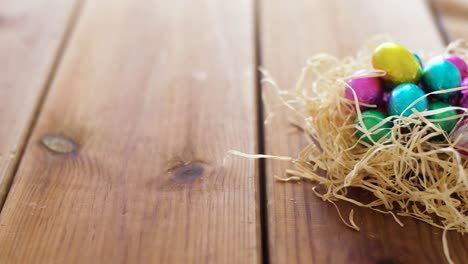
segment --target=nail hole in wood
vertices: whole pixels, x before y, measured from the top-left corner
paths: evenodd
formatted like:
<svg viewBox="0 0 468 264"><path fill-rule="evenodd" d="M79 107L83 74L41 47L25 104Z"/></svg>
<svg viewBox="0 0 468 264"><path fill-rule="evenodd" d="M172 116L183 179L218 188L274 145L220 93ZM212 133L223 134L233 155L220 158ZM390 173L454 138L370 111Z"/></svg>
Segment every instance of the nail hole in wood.
<svg viewBox="0 0 468 264"><path fill-rule="evenodd" d="M46 135L41 139L41 143L50 151L54 153L61 154L66 154L71 153L77 150L77 145L72 140L61 135Z"/></svg>

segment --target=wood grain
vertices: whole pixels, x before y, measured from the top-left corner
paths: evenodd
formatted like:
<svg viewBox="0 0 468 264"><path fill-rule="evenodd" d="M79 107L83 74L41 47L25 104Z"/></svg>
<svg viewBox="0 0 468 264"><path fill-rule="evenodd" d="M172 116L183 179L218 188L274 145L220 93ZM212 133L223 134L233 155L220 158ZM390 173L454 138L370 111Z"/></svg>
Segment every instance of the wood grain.
<svg viewBox="0 0 468 264"><path fill-rule="evenodd" d="M275 161L267 161L268 238L268 248L271 263L441 263L445 263L441 242L441 231L411 219L404 219L405 227L401 228L391 217L352 207L345 203L338 204L343 213L347 214L350 208L355 208L355 220L361 228L360 232L353 231L342 224L333 205L323 202L314 196L311 190L312 185L308 182L283 184L275 181L272 175L281 175L289 165ZM344 0L322 1L318 0L296 1L262 0L260 7L260 36L262 65L267 68L278 83L285 88L293 86L307 57L320 52L327 52L340 57L354 54L367 39L375 34L388 34L410 49L436 50L442 48L442 41L427 7L425 1L384 1ZM299 132L292 135L287 112L280 112L265 129L266 139L266 152L270 154L295 156L306 143ZM449 237L452 257L458 263L464 263L468 258L468 240L453 232Z"/></svg>
<svg viewBox="0 0 468 264"><path fill-rule="evenodd" d="M54 63L73 13L75 0L66 0L60 1L44 0L29 1L25 0L1 0L0 5L0 122L0 207L2 206L10 186L15 168L31 126L34 116L50 74L53 69Z"/></svg>
<svg viewBox="0 0 468 264"><path fill-rule="evenodd" d="M468 1L464 0L431 0L435 6L435 10L441 21L442 25L446 32L450 41L457 39L463 39L468 40Z"/></svg>
<svg viewBox="0 0 468 264"><path fill-rule="evenodd" d="M247 152L257 152L255 109L255 77L252 5L250 1L130 0L97 0L86 2L77 27L52 86L0 218L0 263L240 263L256 263L260 261L257 221L256 190L257 167L255 161L225 156L228 150L235 149Z"/></svg>

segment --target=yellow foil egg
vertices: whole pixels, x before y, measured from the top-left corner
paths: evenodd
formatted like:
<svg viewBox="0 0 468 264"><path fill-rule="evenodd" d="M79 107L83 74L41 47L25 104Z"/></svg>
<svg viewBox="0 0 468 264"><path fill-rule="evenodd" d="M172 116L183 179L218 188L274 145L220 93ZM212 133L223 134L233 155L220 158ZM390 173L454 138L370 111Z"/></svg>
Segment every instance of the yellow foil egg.
<svg viewBox="0 0 468 264"><path fill-rule="evenodd" d="M413 54L405 48L394 43L387 42L378 46L373 53L372 60L373 68L383 70L387 73L383 78L394 86L405 83L417 83L421 77L421 68L417 60Z"/></svg>

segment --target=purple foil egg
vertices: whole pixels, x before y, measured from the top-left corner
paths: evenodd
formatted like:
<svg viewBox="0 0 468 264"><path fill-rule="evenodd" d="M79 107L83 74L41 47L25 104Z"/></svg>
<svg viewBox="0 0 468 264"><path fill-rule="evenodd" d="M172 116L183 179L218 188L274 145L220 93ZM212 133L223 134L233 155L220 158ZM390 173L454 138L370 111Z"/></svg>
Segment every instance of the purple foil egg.
<svg viewBox="0 0 468 264"><path fill-rule="evenodd" d="M360 103L376 105L380 102L383 92L382 84L379 78L373 77L369 77L363 78L354 79L348 82L349 87L346 87L345 93L345 97L350 100L355 101L354 95L352 89L356 93L357 99ZM353 89L349 88L352 87Z"/></svg>
<svg viewBox="0 0 468 264"><path fill-rule="evenodd" d="M461 97L462 95L463 94L459 91L460 92L456 92L452 97L448 99L448 103L451 105L455 106L459 106Z"/></svg>
<svg viewBox="0 0 468 264"><path fill-rule="evenodd" d="M461 97L459 102L459 106L464 108L468 108L468 89L466 89L461 91Z"/></svg>
<svg viewBox="0 0 468 264"><path fill-rule="evenodd" d="M453 55L444 55L443 58L453 64L459 71L461 76L465 76L466 75L467 67L466 62L461 58L457 56Z"/></svg>
<svg viewBox="0 0 468 264"><path fill-rule="evenodd" d="M461 91L460 92L460 96L458 105L461 107L468 108L468 88ZM465 77L462 81L460 86L462 87L464 86L468 86L468 77Z"/></svg>
<svg viewBox="0 0 468 264"><path fill-rule="evenodd" d="M384 92L380 101L378 102L377 109L382 112L388 115L388 104L391 92Z"/></svg>

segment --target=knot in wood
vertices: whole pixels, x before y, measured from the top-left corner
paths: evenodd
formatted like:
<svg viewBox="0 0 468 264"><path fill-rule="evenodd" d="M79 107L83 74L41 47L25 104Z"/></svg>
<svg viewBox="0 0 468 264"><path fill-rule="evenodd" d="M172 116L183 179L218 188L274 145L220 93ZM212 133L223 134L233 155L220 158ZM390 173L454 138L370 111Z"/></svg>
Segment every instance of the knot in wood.
<svg viewBox="0 0 468 264"><path fill-rule="evenodd" d="M190 183L203 174L204 170L203 166L200 164L195 162L191 162L183 165L174 169L172 172L174 175L174 181L178 183Z"/></svg>
<svg viewBox="0 0 468 264"><path fill-rule="evenodd" d="M50 151L54 153L63 154L67 154L72 152L76 150L77 149L77 145L72 140L61 135L46 135L41 139L41 143Z"/></svg>

